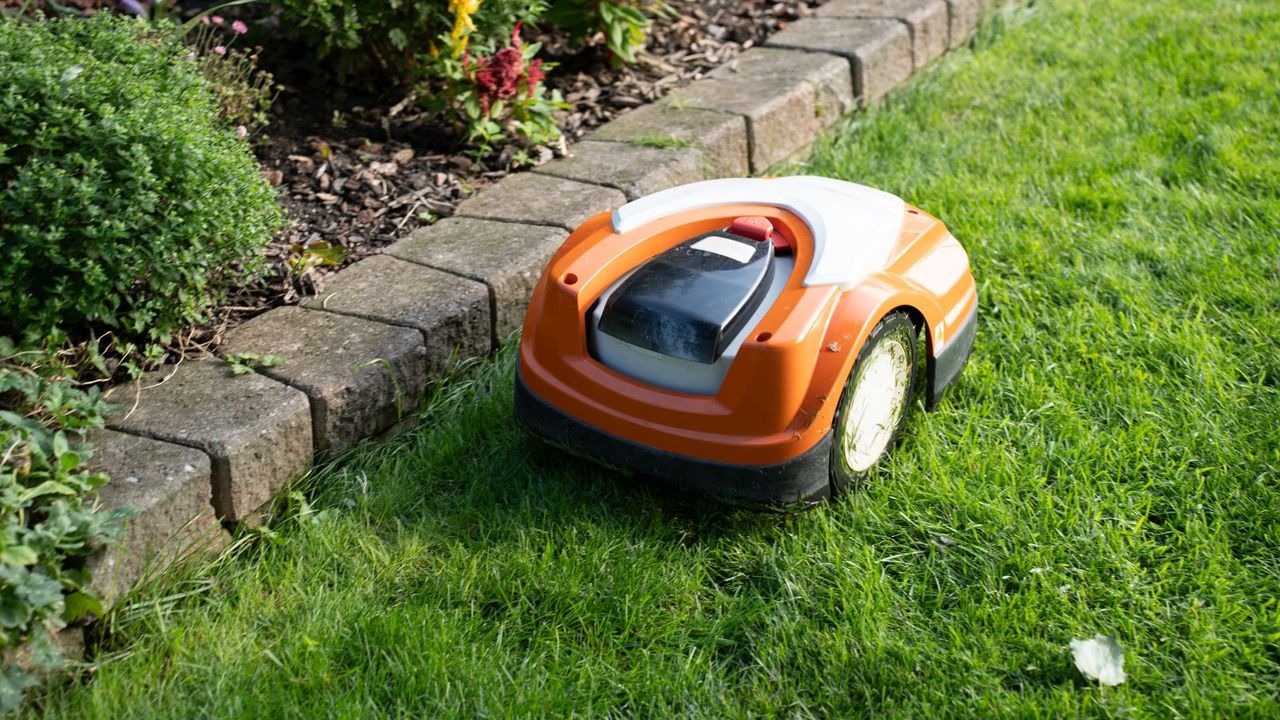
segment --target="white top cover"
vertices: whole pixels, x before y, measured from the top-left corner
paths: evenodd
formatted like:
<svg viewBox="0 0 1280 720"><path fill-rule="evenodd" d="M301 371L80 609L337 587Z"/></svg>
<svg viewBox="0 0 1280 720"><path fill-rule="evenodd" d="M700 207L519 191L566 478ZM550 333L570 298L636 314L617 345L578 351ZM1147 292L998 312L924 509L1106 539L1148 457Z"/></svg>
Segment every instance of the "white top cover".
<svg viewBox="0 0 1280 720"><path fill-rule="evenodd" d="M687 210L733 204L760 204L783 208L797 215L808 225L815 244L815 258L804 280L804 286L837 285L842 291L850 289L869 274L884 267L901 229L905 205L897 196L862 185L814 176L795 176L774 179L737 178L702 181L672 188L635 200L617 209L611 218L615 233L624 233L663 217Z"/></svg>

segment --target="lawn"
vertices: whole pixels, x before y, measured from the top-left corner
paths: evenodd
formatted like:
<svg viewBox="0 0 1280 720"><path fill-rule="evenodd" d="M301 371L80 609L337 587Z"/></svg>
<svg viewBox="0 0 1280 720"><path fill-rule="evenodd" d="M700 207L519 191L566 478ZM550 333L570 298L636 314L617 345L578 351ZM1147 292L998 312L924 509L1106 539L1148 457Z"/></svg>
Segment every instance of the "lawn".
<svg viewBox="0 0 1280 720"><path fill-rule="evenodd" d="M870 483L852 495L797 516L762 515L699 505L534 445L511 422L513 348L450 377L415 428L392 440L369 443L311 477L273 524L216 565L165 578L113 619L115 631L90 680L55 684L33 707L54 716L580 715L745 717L1276 716L1280 713L1280 42L1280 5L1270 2L1051 0L987 26L976 48L954 53L876 110L856 117L819 145L803 170L890 189L945 220L970 251L983 305L975 356L939 411L913 418L904 441ZM1125 648L1127 682L1102 689L1076 672L1067 643L1097 634L1114 635Z"/></svg>

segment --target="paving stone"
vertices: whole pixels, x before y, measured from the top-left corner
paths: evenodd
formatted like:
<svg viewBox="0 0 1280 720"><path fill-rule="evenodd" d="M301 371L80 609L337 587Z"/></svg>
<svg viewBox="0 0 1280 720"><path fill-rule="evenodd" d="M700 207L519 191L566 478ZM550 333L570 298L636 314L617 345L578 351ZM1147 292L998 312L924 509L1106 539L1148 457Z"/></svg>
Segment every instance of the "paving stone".
<svg viewBox="0 0 1280 720"><path fill-rule="evenodd" d="M701 151L693 148L663 148L619 143L584 140L570 146L570 156L552 161L537 167L532 172L615 188L621 191L631 200L679 185L705 179L708 175L704 168Z"/></svg>
<svg viewBox="0 0 1280 720"><path fill-rule="evenodd" d="M229 364L218 359L191 360L143 376L137 406L133 407L138 384L131 383L114 388L107 396L121 409L106 422L110 428L203 450L211 459L213 505L220 520L253 523L260 519L259 512L295 475L309 468L312 458L311 418L308 399L302 392L259 374L233 375Z"/></svg>
<svg viewBox="0 0 1280 720"><path fill-rule="evenodd" d="M280 307L256 317L230 331L225 348L226 353L275 354L284 362L258 371L305 392L310 400L313 438L317 451L338 452L360 439L380 433L398 420L402 410L411 410L426 381L427 357L422 335L418 330L343 315L294 307Z"/></svg>
<svg viewBox="0 0 1280 720"><path fill-rule="evenodd" d="M750 89L756 83L774 81L785 77L799 78L814 88L814 103L817 108L818 122L824 126L832 126L846 113L854 108L854 79L848 65L828 54L781 49L774 47L753 47L732 61L713 70L708 77L716 79L730 79L744 83L750 102Z"/></svg>
<svg viewBox="0 0 1280 720"><path fill-rule="evenodd" d="M752 48L733 62L716 69L707 77L678 90L668 99L673 107L694 108L739 114L746 118L750 141L750 169L757 174L806 152L820 129L835 122L853 106L852 79L848 61L822 53L798 52L772 48Z"/></svg>
<svg viewBox="0 0 1280 720"><path fill-rule="evenodd" d="M949 48L956 48L968 41L975 33L983 13L983 0L946 0L948 5L949 27Z"/></svg>
<svg viewBox="0 0 1280 720"><path fill-rule="evenodd" d="M704 173L708 178L745 176L749 173L748 135L745 118L740 115L701 109L675 107L669 97L657 102L628 111L607 123L588 135L588 139L616 141L640 145L685 144L701 151Z"/></svg>
<svg viewBox="0 0 1280 720"><path fill-rule="evenodd" d="M573 181L547 175L526 172L510 175L458 205L455 215L540 225L557 226L571 231L591 217L605 211L612 211L626 202L626 196L616 189Z"/></svg>
<svg viewBox="0 0 1280 720"><path fill-rule="evenodd" d="M706 78L692 83L677 91L677 101L690 103L700 107L741 113L746 121L750 138L749 169L754 173L762 173L771 167L807 151L820 128L816 116L813 87L802 81L790 81L780 77L753 98L744 98L742 83Z"/></svg>
<svg viewBox="0 0 1280 720"><path fill-rule="evenodd" d="M488 290L483 283L385 255L378 255L364 259L341 271L328 281L322 294L303 301L302 306L417 329L424 337L428 374L437 373L444 368L451 356L466 358L487 354L492 346L492 330Z"/></svg>
<svg viewBox="0 0 1280 720"><path fill-rule="evenodd" d="M766 45L838 54L852 62L856 95L865 102L874 102L910 76L914 67L910 35L903 23L893 20L826 18L809 17L797 21L768 39Z"/></svg>
<svg viewBox="0 0 1280 720"><path fill-rule="evenodd" d="M522 326L529 298L543 269L568 235L563 228L519 224L471 218L451 217L418 230L383 251L388 255L478 280L488 286L490 294L494 347Z"/></svg>
<svg viewBox="0 0 1280 720"><path fill-rule="evenodd" d="M917 70L944 53L948 49L949 26L948 6L945 0L832 0L817 10L818 18L858 18L898 20L907 26L912 42L914 66Z"/></svg>
<svg viewBox="0 0 1280 720"><path fill-rule="evenodd" d="M774 48L752 48L734 60L713 70L708 76L714 79L739 81L746 95L745 100L750 102L752 89L762 84L790 78L807 82L815 91L815 113L820 127L832 126L855 107L852 75L849 64L827 54Z"/></svg>
<svg viewBox="0 0 1280 720"><path fill-rule="evenodd" d="M110 430L96 430L85 439L93 446L90 468L109 474L111 481L97 491L103 510L134 508L138 515L127 522L119 544L108 546L90 559L88 566L93 575L92 586L108 606L113 604L140 579L153 576L177 560L192 553L218 551L231 539L215 517L212 501L212 466L208 455L198 449Z"/></svg>

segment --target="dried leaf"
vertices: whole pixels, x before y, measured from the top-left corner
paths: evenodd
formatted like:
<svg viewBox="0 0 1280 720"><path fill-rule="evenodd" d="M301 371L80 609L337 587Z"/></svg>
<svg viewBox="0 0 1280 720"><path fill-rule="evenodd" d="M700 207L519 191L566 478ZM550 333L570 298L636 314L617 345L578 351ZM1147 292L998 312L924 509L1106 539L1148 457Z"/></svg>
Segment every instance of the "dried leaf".
<svg viewBox="0 0 1280 720"><path fill-rule="evenodd" d="M1124 662L1123 650L1115 637L1098 635L1088 640L1071 640L1070 645L1076 666L1083 675L1104 685L1113 686L1125 682L1126 676L1123 668Z"/></svg>

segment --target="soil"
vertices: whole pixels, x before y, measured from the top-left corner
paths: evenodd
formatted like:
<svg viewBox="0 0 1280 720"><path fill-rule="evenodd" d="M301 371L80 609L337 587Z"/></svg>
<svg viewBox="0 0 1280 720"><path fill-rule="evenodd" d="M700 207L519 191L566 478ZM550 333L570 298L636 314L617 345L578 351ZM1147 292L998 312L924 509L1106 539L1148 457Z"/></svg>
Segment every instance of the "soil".
<svg viewBox="0 0 1280 720"><path fill-rule="evenodd" d="M264 54L264 64L283 85L256 145L265 178L282 189L281 200L290 222L265 251L269 269L259 282L235 290L211 323L195 330L182 344L197 351L217 347L225 330L261 312L318 293L334 272L453 212L459 200L513 171L508 151L481 160L466 156L450 135L419 110L413 96L388 94L360 97L321 89L324 71L278 51ZM540 57L557 64L545 80L572 106L559 119L568 143L630 108L647 104L729 60L793 20L805 16L826 0L668 0L669 12L654 18L645 49L631 66L613 67L600 37L589 39L585 47L572 47L558 31L539 32L534 39L545 44ZM565 151L561 148L534 148L535 162L544 162Z"/></svg>

